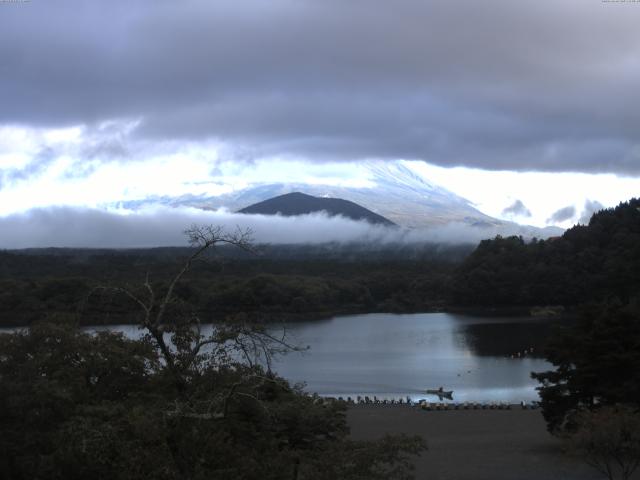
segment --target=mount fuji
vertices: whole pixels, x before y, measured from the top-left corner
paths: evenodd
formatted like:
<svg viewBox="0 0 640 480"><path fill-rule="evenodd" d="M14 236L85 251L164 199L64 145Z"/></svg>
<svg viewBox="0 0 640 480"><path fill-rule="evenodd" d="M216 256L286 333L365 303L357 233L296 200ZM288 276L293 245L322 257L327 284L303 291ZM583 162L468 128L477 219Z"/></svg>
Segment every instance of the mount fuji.
<svg viewBox="0 0 640 480"><path fill-rule="evenodd" d="M208 210L223 208L235 212L250 206L282 195L299 192L316 197L339 199L353 202L387 219L401 227L416 229L439 227L454 224L463 225L479 232L486 231L486 238L500 234L544 238L561 234L563 230L557 227L540 228L497 219L480 212L466 199L430 182L400 162L384 162L370 161L361 163L365 186L328 185L319 183L286 182L278 183L257 183L246 188L218 196L194 195L155 198L140 202L128 202L123 206L133 208L153 202L176 207L187 206Z"/></svg>
<svg viewBox="0 0 640 480"><path fill-rule="evenodd" d="M426 227L454 222L463 222L469 224L484 224L493 226L501 222L486 215L474 208L469 201L425 180L405 166L399 163L366 162L362 164L366 167L367 179L371 187L355 187L315 184L283 183L260 184L233 193L210 199L210 207L224 207L234 211L270 198L293 192L302 192L316 197L337 198L354 202L378 214L403 227L414 228Z"/></svg>

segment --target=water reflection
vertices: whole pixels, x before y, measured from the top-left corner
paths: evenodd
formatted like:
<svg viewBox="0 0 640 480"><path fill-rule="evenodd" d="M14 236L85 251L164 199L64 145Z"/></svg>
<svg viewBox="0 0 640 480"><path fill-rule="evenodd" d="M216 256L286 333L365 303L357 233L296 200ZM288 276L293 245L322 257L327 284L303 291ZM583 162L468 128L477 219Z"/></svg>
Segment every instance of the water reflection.
<svg viewBox="0 0 640 480"><path fill-rule="evenodd" d="M300 345L311 345L311 350L304 355L292 354L281 359L275 364L279 373L293 381L305 381L309 391L325 395L355 396L359 394L376 395L381 398L408 396L415 399L425 397L424 390L442 386L447 390L454 390L454 401L506 401L537 400L536 383L530 377L530 372L545 370L551 367L543 359L530 355L517 359L517 353L533 348L534 352L540 352L550 324L537 320L516 318L506 319L479 318L440 313L407 315L375 314L337 317L325 322L308 322L286 326L289 333Z"/></svg>
<svg viewBox="0 0 640 480"><path fill-rule="evenodd" d="M552 323L535 319L514 318L492 323L481 323L469 322L464 318L455 318L459 324L460 334L459 338L475 355L486 356L503 356L508 357L522 355L541 357L545 342L552 327Z"/></svg>

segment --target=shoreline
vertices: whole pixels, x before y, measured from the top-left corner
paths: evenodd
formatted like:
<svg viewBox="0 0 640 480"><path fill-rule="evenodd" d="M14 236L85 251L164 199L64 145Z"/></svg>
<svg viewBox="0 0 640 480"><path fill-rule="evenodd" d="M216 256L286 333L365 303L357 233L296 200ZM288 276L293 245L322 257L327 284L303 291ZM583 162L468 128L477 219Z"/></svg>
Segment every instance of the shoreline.
<svg viewBox="0 0 640 480"><path fill-rule="evenodd" d="M520 402L496 401L471 401L459 402L443 397L443 399L436 401L431 401L423 399L419 401L408 401L403 398L381 399L372 400L368 397L360 401L345 399L341 397L326 396L315 394L319 398L328 403L333 402L341 402L346 404L348 408L386 408L390 407L395 408L410 408L425 411L436 411L491 410L540 410L540 400L524 400Z"/></svg>
<svg viewBox="0 0 640 480"><path fill-rule="evenodd" d="M438 305L419 309L401 309L389 310L373 308L359 308L355 306L323 311L297 312L284 311L262 312L252 311L224 312L206 317L202 324L223 322L229 317L237 315L244 315L257 318L258 322L268 324L309 322L327 320L334 317L356 315L378 314L403 315L442 313L475 317L489 317L502 318L515 317L533 320L571 320L575 315L574 310L569 307L562 307L561 311L556 310L557 307L542 307L538 306L518 307L467 307ZM131 318L139 314L129 312L125 314L116 314L102 315L90 313L85 317L86 321L75 321L81 327L128 325L138 325L139 321ZM0 328L10 328L27 327L32 323L40 321L40 318L33 318L29 316L18 320L0 321ZM69 319L78 317L78 310L65 312Z"/></svg>

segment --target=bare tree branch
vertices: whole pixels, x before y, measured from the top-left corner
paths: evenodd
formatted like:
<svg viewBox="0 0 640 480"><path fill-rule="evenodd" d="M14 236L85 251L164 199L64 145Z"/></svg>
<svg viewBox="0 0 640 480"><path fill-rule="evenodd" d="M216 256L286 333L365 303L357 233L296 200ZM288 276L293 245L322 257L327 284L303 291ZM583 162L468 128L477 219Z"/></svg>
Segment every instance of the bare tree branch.
<svg viewBox="0 0 640 480"><path fill-rule="evenodd" d="M243 321L235 321L215 326L210 335L203 336L200 318L190 305L176 296L176 288L191 269L195 261L201 259L205 253L222 244L230 245L254 254L252 244L252 230L238 228L229 234L220 226L202 226L192 225L185 233L193 250L173 277L164 291L158 294L158 289L150 280L150 275L147 271L139 293L130 288L118 287L98 287L97 289L110 291L128 298L139 306L143 315L141 325L156 345L168 370L174 378L178 391L185 392L189 377L197 373L202 361L211 362L233 368L247 368L253 372L261 364L271 375L273 356L287 352L305 350L287 342L285 330L277 336L269 332L262 326ZM186 403L176 404L176 409L170 414L197 419L223 418L228 411L230 399L238 397L251 398L260 403L258 396L251 394L266 380L243 373L243 378L221 397L214 395L204 412L199 408L195 410ZM213 411L214 405L222 409L222 413Z"/></svg>

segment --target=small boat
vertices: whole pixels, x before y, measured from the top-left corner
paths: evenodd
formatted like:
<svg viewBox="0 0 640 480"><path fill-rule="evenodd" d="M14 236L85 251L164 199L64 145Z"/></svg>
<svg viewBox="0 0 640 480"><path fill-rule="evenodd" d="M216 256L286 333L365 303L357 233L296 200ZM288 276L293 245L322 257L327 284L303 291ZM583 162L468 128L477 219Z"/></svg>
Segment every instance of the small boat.
<svg viewBox="0 0 640 480"><path fill-rule="evenodd" d="M437 395L438 397L442 397L450 399L452 399L453 393L453 391L446 391L441 388L439 389L427 389L426 392L428 394Z"/></svg>

